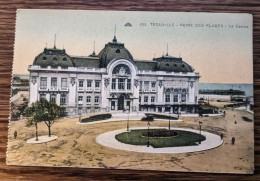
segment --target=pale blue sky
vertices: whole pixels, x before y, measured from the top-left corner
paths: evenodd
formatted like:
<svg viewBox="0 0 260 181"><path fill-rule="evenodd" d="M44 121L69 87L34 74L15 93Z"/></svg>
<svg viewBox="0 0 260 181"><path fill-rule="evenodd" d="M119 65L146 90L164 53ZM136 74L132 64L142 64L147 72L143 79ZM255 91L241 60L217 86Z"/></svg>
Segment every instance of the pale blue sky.
<svg viewBox="0 0 260 181"><path fill-rule="evenodd" d="M54 34L56 34L56 44L57 48L65 48L67 53L71 55L86 56L92 53L93 49L93 42L95 41L97 54L103 48L106 43L112 40L114 33L114 25L117 27L116 35L119 42L125 43L125 47L129 50L135 59L151 60L154 56L158 57L166 52L167 42L169 46L169 54L178 57L180 54L184 61L190 64L202 76L199 82L226 83L253 83L252 40L252 19L251 15L245 14L224 14L192 13L155 12L117 11L93 11L51 10L17 10L17 17L14 61L14 73L28 73L27 69L28 65L32 64L35 57L42 52L47 42L47 47L53 47ZM203 24L205 27L180 27L181 23ZM151 26L151 23L163 23L170 24L174 23L174 26ZM223 24L223 28L206 27L207 24ZM228 25L244 25L249 28L228 28ZM132 23L132 27L127 27L123 26L128 22ZM146 23L147 26L140 26L141 23Z"/></svg>

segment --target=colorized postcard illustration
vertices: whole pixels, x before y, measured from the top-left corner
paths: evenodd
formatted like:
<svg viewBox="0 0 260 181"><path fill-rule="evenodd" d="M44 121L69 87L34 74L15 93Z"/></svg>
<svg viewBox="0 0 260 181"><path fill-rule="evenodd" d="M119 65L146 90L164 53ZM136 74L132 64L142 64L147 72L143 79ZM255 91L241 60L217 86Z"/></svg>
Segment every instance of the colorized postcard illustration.
<svg viewBox="0 0 260 181"><path fill-rule="evenodd" d="M49 10L19 9L17 12L12 87L7 156L7 165L96 168L199 172L230 173L250 174L254 172L254 121L252 27L252 14L149 12L60 10Z"/></svg>

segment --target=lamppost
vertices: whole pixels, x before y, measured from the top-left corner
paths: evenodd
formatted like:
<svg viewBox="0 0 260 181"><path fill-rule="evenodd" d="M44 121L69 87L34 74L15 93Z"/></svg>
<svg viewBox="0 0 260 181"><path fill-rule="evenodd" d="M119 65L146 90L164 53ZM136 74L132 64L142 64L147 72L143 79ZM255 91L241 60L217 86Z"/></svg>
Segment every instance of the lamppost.
<svg viewBox="0 0 260 181"><path fill-rule="evenodd" d="M203 122L199 121L200 133L200 137L201 135L201 127L202 123ZM199 138L199 144L201 144L201 138Z"/></svg>
<svg viewBox="0 0 260 181"><path fill-rule="evenodd" d="M147 127L148 125L148 129L147 140L147 147L149 147L149 131L150 123L148 119Z"/></svg>
<svg viewBox="0 0 260 181"><path fill-rule="evenodd" d="M129 131L129 119L130 109L127 114L128 114L127 125L127 131Z"/></svg>
<svg viewBox="0 0 260 181"><path fill-rule="evenodd" d="M171 113L169 111L169 118L168 116L169 120L169 131L171 126L170 123L170 115Z"/></svg>
<svg viewBox="0 0 260 181"><path fill-rule="evenodd" d="M79 112L79 122L81 122L81 112Z"/></svg>
<svg viewBox="0 0 260 181"><path fill-rule="evenodd" d="M36 140L34 141L39 141L38 138L38 127L37 122L35 122L36 132Z"/></svg>

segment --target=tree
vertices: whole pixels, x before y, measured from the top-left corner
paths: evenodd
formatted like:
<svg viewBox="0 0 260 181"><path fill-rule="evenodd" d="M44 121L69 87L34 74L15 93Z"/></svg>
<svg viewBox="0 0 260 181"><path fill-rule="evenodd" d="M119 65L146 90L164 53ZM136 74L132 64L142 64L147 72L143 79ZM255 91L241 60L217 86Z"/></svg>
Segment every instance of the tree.
<svg viewBox="0 0 260 181"><path fill-rule="evenodd" d="M40 122L44 121L44 122L48 128L49 136L50 138L51 136L51 127L55 122L57 120L60 118L65 116L66 115L65 108L63 107L58 106L56 103L50 101L50 102L46 100L40 100L42 101L37 101L34 103L33 103L31 107L28 107L25 115L29 118L27 119L29 123L29 124L35 123L36 129L37 131L37 123Z"/></svg>

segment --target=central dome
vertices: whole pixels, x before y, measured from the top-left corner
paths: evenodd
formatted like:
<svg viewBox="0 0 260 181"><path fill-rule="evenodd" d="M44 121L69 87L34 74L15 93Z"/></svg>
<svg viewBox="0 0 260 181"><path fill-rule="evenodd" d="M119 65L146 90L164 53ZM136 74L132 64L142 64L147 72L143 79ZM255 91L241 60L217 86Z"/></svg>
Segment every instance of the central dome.
<svg viewBox="0 0 260 181"><path fill-rule="evenodd" d="M118 43L116 37L114 37L113 41L106 44L104 48L102 49L98 55L98 56L100 59L100 64L101 68L106 68L106 67L110 61L116 58L123 58L133 60L133 58L130 52L125 48L123 43Z"/></svg>

